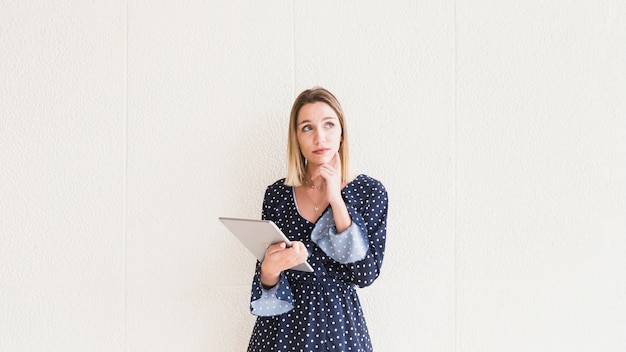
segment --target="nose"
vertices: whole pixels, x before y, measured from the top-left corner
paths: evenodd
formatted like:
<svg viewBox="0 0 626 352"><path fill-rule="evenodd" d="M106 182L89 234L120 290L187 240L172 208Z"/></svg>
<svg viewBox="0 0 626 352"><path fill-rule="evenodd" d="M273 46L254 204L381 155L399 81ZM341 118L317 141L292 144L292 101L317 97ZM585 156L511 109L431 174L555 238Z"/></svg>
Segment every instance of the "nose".
<svg viewBox="0 0 626 352"><path fill-rule="evenodd" d="M324 145L326 141L325 140L325 132L322 130L324 129L317 129L316 134L316 139L315 143L318 145Z"/></svg>

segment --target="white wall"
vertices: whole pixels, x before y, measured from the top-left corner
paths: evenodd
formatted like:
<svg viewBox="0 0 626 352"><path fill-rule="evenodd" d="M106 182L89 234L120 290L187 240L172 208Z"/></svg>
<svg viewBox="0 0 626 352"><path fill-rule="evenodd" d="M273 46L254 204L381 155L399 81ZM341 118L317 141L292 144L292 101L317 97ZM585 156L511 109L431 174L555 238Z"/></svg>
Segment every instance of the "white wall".
<svg viewBox="0 0 626 352"><path fill-rule="evenodd" d="M254 320L248 309L253 260L216 220L219 215L259 217L264 187L284 175L286 128L291 101L303 89L322 84L338 96L347 114L356 168L383 181L390 193L388 248L383 274L373 286L360 292L377 351L626 351L626 41L626 4L620 0L540 1L536 0L378 1L69 1L0 1L0 351L244 351Z"/></svg>

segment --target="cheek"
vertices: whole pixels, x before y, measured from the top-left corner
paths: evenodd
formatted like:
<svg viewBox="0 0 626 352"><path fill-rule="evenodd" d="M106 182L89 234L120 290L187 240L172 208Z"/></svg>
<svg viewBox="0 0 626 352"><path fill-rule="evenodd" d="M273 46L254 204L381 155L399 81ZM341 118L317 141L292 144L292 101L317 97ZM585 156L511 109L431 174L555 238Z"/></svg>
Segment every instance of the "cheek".
<svg viewBox="0 0 626 352"><path fill-rule="evenodd" d="M343 140L342 131L340 130L333 134L333 140L339 143Z"/></svg>
<svg viewBox="0 0 626 352"><path fill-rule="evenodd" d="M301 153L305 153L310 147L311 143L309 139L304 136L298 135L297 138L298 146L300 150Z"/></svg>

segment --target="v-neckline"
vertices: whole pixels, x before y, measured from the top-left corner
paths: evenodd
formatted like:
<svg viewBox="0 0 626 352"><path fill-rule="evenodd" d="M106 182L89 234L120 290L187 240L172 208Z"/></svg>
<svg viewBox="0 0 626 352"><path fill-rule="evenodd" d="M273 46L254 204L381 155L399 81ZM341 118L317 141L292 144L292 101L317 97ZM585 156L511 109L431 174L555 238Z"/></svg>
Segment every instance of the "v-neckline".
<svg viewBox="0 0 626 352"><path fill-rule="evenodd" d="M324 217L323 216L328 210L331 207L329 203L322 211L317 219L313 222L305 218L302 214L300 210L300 208L297 201L296 192L296 187L292 186L291 185L292 193L292 200L295 206L296 211L299 217L305 221L310 224L316 225L320 218ZM359 174L352 180L345 185L341 190L341 192L342 196L343 196L346 189L362 175L360 174Z"/></svg>
<svg viewBox="0 0 626 352"><path fill-rule="evenodd" d="M321 212L317 219L313 222L303 216L300 210L297 199L296 194L296 187L292 186L292 199L295 206L296 212L297 212L299 217L308 223L311 224L315 225L328 209L331 205L329 203ZM342 192L343 194L343 189Z"/></svg>

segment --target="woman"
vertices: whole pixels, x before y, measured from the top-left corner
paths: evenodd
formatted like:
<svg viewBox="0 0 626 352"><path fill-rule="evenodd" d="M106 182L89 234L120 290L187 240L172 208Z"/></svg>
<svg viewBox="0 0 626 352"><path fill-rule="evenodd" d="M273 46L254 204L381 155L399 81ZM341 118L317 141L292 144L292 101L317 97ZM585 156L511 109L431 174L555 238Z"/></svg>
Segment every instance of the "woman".
<svg viewBox="0 0 626 352"><path fill-rule="evenodd" d="M251 313L258 316L247 351L372 351L372 345L355 287L368 287L379 275L385 250L387 205L387 191L380 182L366 175L352 176L349 169L348 133L342 109L336 98L327 90L318 87L303 92L296 98L291 111L288 140L288 169L286 178L277 181L266 189L262 213L263 219L272 220L292 241L292 246L288 248L282 243L270 246L262 263L257 263L251 294ZM315 270L311 273L288 269L307 260Z"/></svg>

